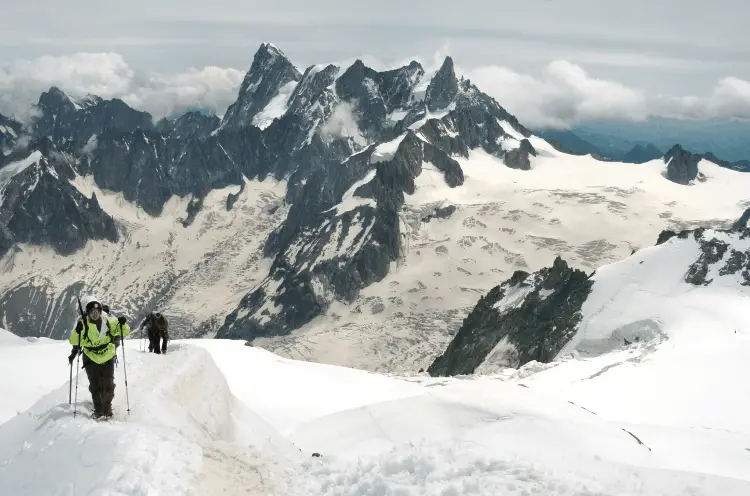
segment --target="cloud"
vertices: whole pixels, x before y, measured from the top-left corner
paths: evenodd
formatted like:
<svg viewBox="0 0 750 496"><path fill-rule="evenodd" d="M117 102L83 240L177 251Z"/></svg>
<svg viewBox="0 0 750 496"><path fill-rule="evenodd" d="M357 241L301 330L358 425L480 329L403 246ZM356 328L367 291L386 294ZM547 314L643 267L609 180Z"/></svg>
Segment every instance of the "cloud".
<svg viewBox="0 0 750 496"><path fill-rule="evenodd" d="M341 101L318 131L323 138L352 138L357 144L364 145L367 143L363 136L356 119L355 114L355 104Z"/></svg>
<svg viewBox="0 0 750 496"><path fill-rule="evenodd" d="M172 75L144 73L133 70L119 53L79 53L60 57L45 56L29 61L18 61L10 65L0 68L0 112L22 119L28 117L29 106L37 101L40 94L54 85L59 87L71 96L78 97L91 93L106 99L119 98L135 108L149 111L156 119L190 107L206 107L221 115L236 98L244 73L238 69L208 66L201 69L191 68L184 72Z"/></svg>
<svg viewBox="0 0 750 496"><path fill-rule="evenodd" d="M591 77L579 66L566 61L554 61L547 66L541 77L537 78L526 74L520 74L506 67L490 66L464 71L474 84L492 96L509 111L517 116L526 125L532 127L565 127L575 123L589 120L606 118L632 120L644 120L648 114L646 107L646 96L641 92L616 82Z"/></svg>
<svg viewBox="0 0 750 496"><path fill-rule="evenodd" d="M652 115L682 119L703 119L715 117L750 118L750 82L736 77L726 77L719 80L704 96L664 94L652 94L614 80L593 76L581 66L565 60L557 60L550 63L537 75L520 72L501 65L457 67L457 72L468 77L482 90L489 94L528 127L566 127L590 120L605 119L640 121ZM193 107L205 107L220 115L234 102L245 72L240 69L211 66L192 68L170 75L133 69L118 52L80 53L61 56L44 56L31 60L22 60L0 67L0 112L27 121L40 94L54 84L75 98L90 93L106 98L119 98L135 108L148 111L157 119ZM323 134L329 136L358 138L360 134L352 106L340 106L324 125ZM431 58L422 61L424 65L438 67L453 47L447 43ZM373 56L359 57L378 70L386 70L391 66ZM412 59L404 59L402 66Z"/></svg>
<svg viewBox="0 0 750 496"><path fill-rule="evenodd" d="M734 77L726 77L719 81L708 96L704 97L691 96L677 97L666 95L660 95L653 100L653 106L658 114L665 117L700 119L716 117L723 117L745 119L750 119L750 82Z"/></svg>
<svg viewBox="0 0 750 496"><path fill-rule="evenodd" d="M707 96L679 96L663 94L649 95L644 91L627 86L619 82L591 77L581 66L565 61L553 61L545 69L540 77L522 74L502 66L488 66L462 71L478 87L492 96L510 112L514 114L526 125L533 128L548 127L564 128L586 121L603 119L637 121L642 121L651 116L666 117L681 119L707 119L719 117L750 119L750 82L734 77L728 77L720 80Z"/></svg>

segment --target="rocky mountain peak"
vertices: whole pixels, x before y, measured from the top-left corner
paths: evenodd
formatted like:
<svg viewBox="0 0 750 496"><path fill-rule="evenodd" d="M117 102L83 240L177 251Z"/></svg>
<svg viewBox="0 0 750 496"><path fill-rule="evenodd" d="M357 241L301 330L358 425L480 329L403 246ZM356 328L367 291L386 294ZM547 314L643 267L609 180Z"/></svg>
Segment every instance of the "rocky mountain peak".
<svg viewBox="0 0 750 496"><path fill-rule="evenodd" d="M37 106L43 109L56 109L67 108L73 112L75 109L75 105L72 100L68 97L66 93L56 86L52 86L49 90L41 94L37 104Z"/></svg>
<svg viewBox="0 0 750 496"><path fill-rule="evenodd" d="M237 101L228 108L221 125L221 129L236 129L253 125L253 118L260 112L268 106L271 101L285 86L300 80L301 74L283 53L271 43L263 43L256 52L251 65L240 87Z"/></svg>
<svg viewBox="0 0 750 496"><path fill-rule="evenodd" d="M207 115L203 113L195 111L189 111L172 121L165 118L159 121L156 128L159 132L169 135L175 140L205 139L220 125L221 121L216 115Z"/></svg>
<svg viewBox="0 0 750 496"><path fill-rule="evenodd" d="M426 101L428 109L432 112L444 109L452 103L458 93L458 81L456 77L453 60L449 55L445 59L441 67L433 77L427 89L426 96Z"/></svg>
<svg viewBox="0 0 750 496"><path fill-rule="evenodd" d="M667 165L667 172L666 177L670 180L678 184L687 185L698 177L699 172L698 165L702 157L699 155L691 153L683 149L681 145L677 144L670 149L664 157L664 161Z"/></svg>
<svg viewBox="0 0 750 496"><path fill-rule="evenodd" d="M51 246L57 252L64 255L70 254L82 248L89 240L102 238L115 243L119 236L113 219L102 210L95 198L89 199L82 195L69 181L74 175L71 164L55 147L49 138L43 137L31 143L25 150L16 151L11 157L12 161L0 169L0 200L2 207L0 211L0 255L4 255L15 243L26 243Z"/></svg>
<svg viewBox="0 0 750 496"><path fill-rule="evenodd" d="M57 87L53 87L48 91L42 94L37 105L39 115L34 118L33 127L33 134L37 136L49 136L55 144L59 146L69 142L86 143L93 135L97 135L107 130L115 130L119 132L128 132L137 129L153 129L153 119L149 113L133 109L120 99L104 100L100 98L91 96L84 98L84 106L69 97Z"/></svg>
<svg viewBox="0 0 750 496"><path fill-rule="evenodd" d="M620 159L622 162L639 164L644 163L661 158L664 156L662 152L652 144L646 144L648 145L637 144L627 153Z"/></svg>

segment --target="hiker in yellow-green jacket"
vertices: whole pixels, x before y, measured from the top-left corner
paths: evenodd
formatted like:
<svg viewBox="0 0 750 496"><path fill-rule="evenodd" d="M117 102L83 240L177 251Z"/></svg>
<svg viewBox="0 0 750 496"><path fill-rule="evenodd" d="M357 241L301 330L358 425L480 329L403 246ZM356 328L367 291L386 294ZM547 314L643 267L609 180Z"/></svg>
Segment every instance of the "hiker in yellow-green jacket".
<svg viewBox="0 0 750 496"><path fill-rule="evenodd" d="M87 374L89 381L89 390L92 396L94 408L92 418L111 418L115 387L114 374L117 347L119 347L122 338L130 334L130 330L125 317L114 318L104 314L100 302L93 300L87 303L85 312L87 324L84 328L83 318L79 318L76 326L70 336L69 341L73 346L72 352L68 358L71 365L77 354L83 352L83 367Z"/></svg>

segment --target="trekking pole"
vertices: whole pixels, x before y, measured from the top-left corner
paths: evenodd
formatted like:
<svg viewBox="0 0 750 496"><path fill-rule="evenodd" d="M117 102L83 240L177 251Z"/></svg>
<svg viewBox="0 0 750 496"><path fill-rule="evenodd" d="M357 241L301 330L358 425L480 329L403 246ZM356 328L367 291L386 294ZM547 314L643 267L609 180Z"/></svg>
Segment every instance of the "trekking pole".
<svg viewBox="0 0 750 496"><path fill-rule="evenodd" d="M127 371L126 367L125 348L125 336L122 332L122 324L120 324L120 333L122 338L123 356L123 362L125 382L126 394L127 409L128 415L130 414L129 395L128 388Z"/></svg>
<svg viewBox="0 0 750 496"><path fill-rule="evenodd" d="M69 405L72 404L72 389L73 385L72 378L72 371L73 365L71 360L70 366L70 370L69 389Z"/></svg>
<svg viewBox="0 0 750 496"><path fill-rule="evenodd" d="M77 358L76 365L76 382L75 393L74 414L74 418L76 417L77 411L77 400L78 382L79 370L80 357L80 353L79 353ZM71 369L71 373L72 375L72 371Z"/></svg>
<svg viewBox="0 0 750 496"><path fill-rule="evenodd" d="M78 383L78 379L80 368L80 357L83 348L81 340L81 332L87 325L86 317L81 304L80 297L77 297L78 303L79 311L81 315L81 322L82 324L81 329L78 330L78 346L79 348L77 356L76 365L76 383L75 392L74 415L75 419L77 412L77 399ZM71 377L72 375L72 363L71 365Z"/></svg>

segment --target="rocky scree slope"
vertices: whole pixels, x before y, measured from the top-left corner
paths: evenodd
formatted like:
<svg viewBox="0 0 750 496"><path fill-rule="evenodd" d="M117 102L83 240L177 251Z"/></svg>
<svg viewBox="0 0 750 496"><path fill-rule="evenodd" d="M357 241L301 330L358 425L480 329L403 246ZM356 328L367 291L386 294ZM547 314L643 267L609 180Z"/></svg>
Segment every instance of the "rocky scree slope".
<svg viewBox="0 0 750 496"><path fill-rule="evenodd" d="M552 267L530 274L520 271L481 298L443 354L436 359L427 370L433 377L472 374L483 368L489 370L499 367L519 368L532 361L548 363L572 351L602 353L638 341L664 337L649 319L629 319L625 313L613 321L595 324L596 334L604 336L595 343L580 335L597 313L586 310L587 300L600 288L621 288L631 285L646 293L651 289L649 279L655 276L636 273L643 261L634 257L621 263L630 264L631 270L624 276L598 276L596 272L589 275L571 268L561 259L556 259ZM666 243L672 243L670 249L688 253L690 262L676 271L682 278L677 281L658 281L671 286L682 283L695 287L724 286L736 291L750 292L750 230L746 224L750 214L750 208L730 230L697 229L678 232L665 231L659 236L655 250L659 251ZM626 299L617 289L613 297L606 305L617 307L617 298ZM569 346L574 339L574 350Z"/></svg>

